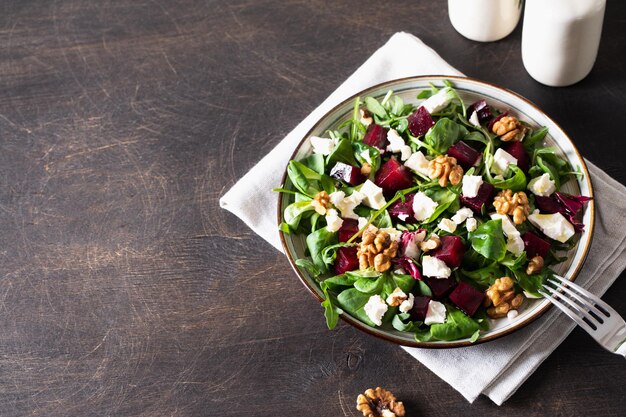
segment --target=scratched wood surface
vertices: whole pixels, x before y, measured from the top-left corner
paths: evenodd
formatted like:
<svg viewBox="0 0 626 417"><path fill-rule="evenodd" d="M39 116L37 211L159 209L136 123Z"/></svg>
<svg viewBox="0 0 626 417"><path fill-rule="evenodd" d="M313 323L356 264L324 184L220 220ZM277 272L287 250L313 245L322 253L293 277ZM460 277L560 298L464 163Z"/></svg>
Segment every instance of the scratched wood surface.
<svg viewBox="0 0 626 417"><path fill-rule="evenodd" d="M470 406L457 392L395 346L360 333L345 324L329 333L318 305L292 274L286 260L233 216L218 207L218 198L397 30L413 32L464 73L505 86L541 104L571 135L584 154L625 184L623 110L626 97L625 2L609 1L599 59L591 76L572 88L550 89L531 81L520 63L520 28L499 43L479 44L462 39L449 25L444 1L332 2L314 0L48 1L11 0L0 4L0 305L0 415L285 416L357 416L353 403L358 393L371 386L388 386L404 400L411 415L460 416L624 415L626 370L622 359L605 353L582 331L576 330L501 409L483 397ZM604 298L626 314L624 275Z"/></svg>

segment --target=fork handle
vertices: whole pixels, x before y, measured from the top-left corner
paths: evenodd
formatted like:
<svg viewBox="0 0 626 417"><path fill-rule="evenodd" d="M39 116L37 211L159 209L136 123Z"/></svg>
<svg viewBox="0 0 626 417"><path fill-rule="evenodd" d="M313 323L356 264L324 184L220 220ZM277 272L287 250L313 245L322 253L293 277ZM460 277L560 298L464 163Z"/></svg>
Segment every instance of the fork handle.
<svg viewBox="0 0 626 417"><path fill-rule="evenodd" d="M624 343L623 342L614 353L622 356L626 358L626 340Z"/></svg>

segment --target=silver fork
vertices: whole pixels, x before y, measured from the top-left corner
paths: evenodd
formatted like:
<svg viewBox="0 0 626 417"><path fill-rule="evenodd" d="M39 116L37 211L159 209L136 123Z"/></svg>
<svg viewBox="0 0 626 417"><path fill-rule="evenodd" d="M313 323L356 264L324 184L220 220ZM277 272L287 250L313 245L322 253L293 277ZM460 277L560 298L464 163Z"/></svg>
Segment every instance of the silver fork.
<svg viewBox="0 0 626 417"><path fill-rule="evenodd" d="M603 347L613 353L626 357L626 322L613 308L596 296L574 283L562 277L554 275L553 279L548 279L539 293L548 299L586 331Z"/></svg>

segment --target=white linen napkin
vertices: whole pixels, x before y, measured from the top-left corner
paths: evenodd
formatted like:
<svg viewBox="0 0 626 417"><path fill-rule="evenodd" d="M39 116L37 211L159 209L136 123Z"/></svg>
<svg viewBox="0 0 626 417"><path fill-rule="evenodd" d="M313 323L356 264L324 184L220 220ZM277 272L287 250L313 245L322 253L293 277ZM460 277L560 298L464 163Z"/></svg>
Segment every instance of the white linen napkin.
<svg viewBox="0 0 626 417"><path fill-rule="evenodd" d="M280 185L284 168L297 144L319 118L337 104L361 90L378 83L402 77L422 75L463 75L447 63L434 51L417 38L407 33L396 33L340 86L220 199L220 205L240 218L254 231L282 252L275 217L275 208L278 196L271 189ZM404 349L463 395L468 401L473 402L482 392L499 405L506 401L564 339L576 325L554 308L536 322L513 334L492 342L460 349L436 350L409 348ZM595 191L596 213L596 231L586 263L576 281L598 295L602 295L626 267L626 188L587 161Z"/></svg>

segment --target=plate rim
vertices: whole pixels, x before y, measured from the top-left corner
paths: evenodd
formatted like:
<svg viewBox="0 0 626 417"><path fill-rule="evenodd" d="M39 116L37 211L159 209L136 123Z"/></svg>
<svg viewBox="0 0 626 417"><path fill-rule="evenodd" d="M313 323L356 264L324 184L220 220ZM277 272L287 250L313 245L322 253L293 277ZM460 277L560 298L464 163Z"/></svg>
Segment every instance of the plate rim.
<svg viewBox="0 0 626 417"><path fill-rule="evenodd" d="M589 238L584 247L582 257L572 273L567 278L571 281L575 280L585 263L594 237L595 225L595 200L593 185L586 162L575 144L558 123L537 105L523 96L506 88L485 81L470 77L435 74L429 75L403 77L382 82L361 90L337 104L323 114L299 141L291 155L289 161L293 160L306 140L328 115L334 112L339 108L354 101L358 97L365 96L372 91L396 84L406 82L454 80L479 84L495 89L514 96L539 112L548 120L561 131L564 138L568 141L581 163L591 198L586 208L590 211ZM466 340L433 343L404 340L399 339L395 336L381 331L376 331L352 316L345 314L338 315L342 320L362 331L373 336L401 346L434 349L444 349L474 346L501 338L521 329L543 316L553 305L549 302L530 316L509 328L497 333L480 338L473 343ZM292 268L300 281L319 303L324 300L307 281L295 263L295 260L287 247L285 233L279 229L279 236L284 253L287 257ZM282 197L279 193L277 200L277 216L278 226L282 221L282 212L281 207ZM282 187L287 182L287 170L285 166L281 182Z"/></svg>

